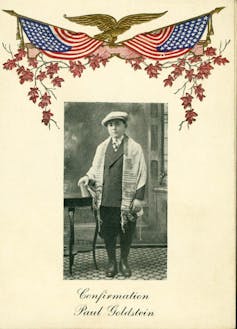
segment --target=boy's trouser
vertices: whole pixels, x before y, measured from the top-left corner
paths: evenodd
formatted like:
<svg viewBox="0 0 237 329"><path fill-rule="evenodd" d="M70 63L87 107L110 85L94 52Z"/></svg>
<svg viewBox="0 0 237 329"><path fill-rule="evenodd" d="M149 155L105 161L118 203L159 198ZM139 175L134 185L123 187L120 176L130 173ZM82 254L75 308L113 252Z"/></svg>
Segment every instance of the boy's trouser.
<svg viewBox="0 0 237 329"><path fill-rule="evenodd" d="M116 254L115 250L116 246L116 239L119 234L120 237L121 259L127 260L132 240L136 225L136 221L132 222L128 222L125 227L125 232L122 231L121 226L121 212L120 208L116 207L105 207L101 206L100 211L100 215L102 222L100 236L104 239L106 248L108 254L109 260L116 260Z"/></svg>

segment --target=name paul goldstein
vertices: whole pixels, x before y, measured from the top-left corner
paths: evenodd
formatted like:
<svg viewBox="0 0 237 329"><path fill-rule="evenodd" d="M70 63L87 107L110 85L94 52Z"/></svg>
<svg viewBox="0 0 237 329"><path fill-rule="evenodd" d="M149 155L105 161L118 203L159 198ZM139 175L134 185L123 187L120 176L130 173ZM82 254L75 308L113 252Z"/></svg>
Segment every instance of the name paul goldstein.
<svg viewBox="0 0 237 329"><path fill-rule="evenodd" d="M82 303L81 303L75 308L74 313L75 316L98 316L102 315L113 316L139 316L145 316L149 317L154 316L154 312L146 307L142 306L138 306L137 302L142 301L143 303L147 302L149 298L149 294L140 294L133 291L129 293L124 294L114 293L110 293L106 290L96 293L91 292L90 288L81 288L77 290L77 292L79 298ZM130 301L134 305L126 305L126 301ZM92 305L88 306L87 302L92 302Z"/></svg>
<svg viewBox="0 0 237 329"><path fill-rule="evenodd" d="M135 307L120 305L118 304L106 306L97 306L94 308L90 308L85 304L83 305L79 305L75 308L74 315L77 316L98 316L102 315L113 316L147 316L149 317L154 315L154 312L148 309L143 309L139 307Z"/></svg>

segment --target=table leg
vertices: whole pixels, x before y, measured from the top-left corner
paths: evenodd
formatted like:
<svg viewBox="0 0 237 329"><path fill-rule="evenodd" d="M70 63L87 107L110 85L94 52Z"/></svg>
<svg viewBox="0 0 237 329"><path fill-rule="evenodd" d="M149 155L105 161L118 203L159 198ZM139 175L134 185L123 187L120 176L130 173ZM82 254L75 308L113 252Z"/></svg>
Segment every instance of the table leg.
<svg viewBox="0 0 237 329"><path fill-rule="evenodd" d="M73 248L74 244L74 218L75 208L68 208L69 222L69 272L71 276L72 274L72 268L74 260Z"/></svg>

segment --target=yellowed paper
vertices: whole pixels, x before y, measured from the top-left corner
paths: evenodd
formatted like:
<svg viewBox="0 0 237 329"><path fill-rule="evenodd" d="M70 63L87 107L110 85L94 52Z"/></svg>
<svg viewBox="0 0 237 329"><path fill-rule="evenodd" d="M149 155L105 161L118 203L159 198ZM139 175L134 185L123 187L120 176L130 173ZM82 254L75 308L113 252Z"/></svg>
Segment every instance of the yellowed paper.
<svg viewBox="0 0 237 329"><path fill-rule="evenodd" d="M88 70L79 80L67 75L64 85L57 93L57 100L53 102L54 116L60 129L53 125L50 130L41 123L41 111L27 98L28 86L19 84L16 74L3 70L2 65L8 58L8 54L1 47L1 98L0 131L1 159L0 166L1 178L0 237L1 241L0 264L1 269L0 328L83 328L175 328L217 328L230 329L235 327L235 149L234 59L234 1L126 1L72 1L63 2L1 0L1 9L11 9L23 15L93 35L98 31L85 26L77 26L62 18L64 14L71 16L99 13L107 13L117 18L136 13L169 11L162 19L146 23L146 27L138 25L123 35L127 37L200 15L217 7L226 7L223 11L213 17L214 33L211 44L217 48L227 40L232 40L223 55L229 59L229 63L214 70L210 78L205 81L206 98L199 104L197 121L188 130L185 125L179 132L179 123L185 118L179 97L173 93L174 89L163 87L163 80L149 79L144 72L134 70L118 58L113 58L106 67L96 71ZM63 280L63 212L64 102L105 102L168 103L168 268L166 280L137 281L95 280ZM106 290L110 294L129 294L133 292L149 297L135 302L141 309L153 312L153 316L108 316L106 312L96 316L76 316L75 311L78 304L85 303L92 309L109 306L108 300L96 302L88 298L82 301L78 289L89 289L90 293L99 294ZM1 11L0 27L1 41L16 50L16 19ZM134 301L129 299L119 304L134 306Z"/></svg>

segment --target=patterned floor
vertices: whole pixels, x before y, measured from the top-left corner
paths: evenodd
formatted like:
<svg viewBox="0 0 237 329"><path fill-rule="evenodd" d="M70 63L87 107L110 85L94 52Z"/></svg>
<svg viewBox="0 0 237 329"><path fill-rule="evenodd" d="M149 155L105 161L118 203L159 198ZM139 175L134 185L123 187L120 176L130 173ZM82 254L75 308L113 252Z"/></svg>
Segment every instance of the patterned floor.
<svg viewBox="0 0 237 329"><path fill-rule="evenodd" d="M166 279L167 275L167 248L160 248L132 248L130 252L129 259L129 263L132 270L132 276L129 278L124 278L119 272L113 279L122 280L126 279L133 280L161 280ZM84 253L79 253L75 255L74 260L73 270L73 274L74 275L70 276L69 271L69 257L64 257L64 279L71 280L110 280L112 279L105 276L104 270L106 267L107 262L107 258L105 249L96 249L96 256L97 264L99 269L96 270L93 263L92 252ZM119 250L117 250L117 258L119 261Z"/></svg>

